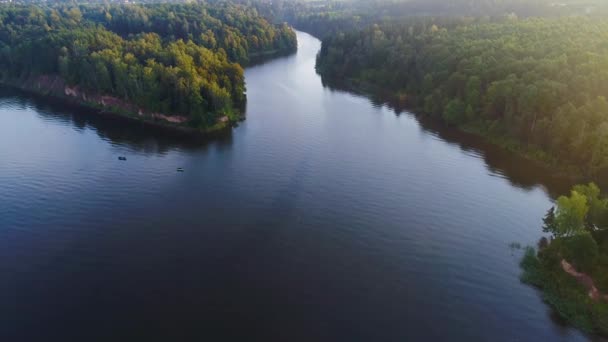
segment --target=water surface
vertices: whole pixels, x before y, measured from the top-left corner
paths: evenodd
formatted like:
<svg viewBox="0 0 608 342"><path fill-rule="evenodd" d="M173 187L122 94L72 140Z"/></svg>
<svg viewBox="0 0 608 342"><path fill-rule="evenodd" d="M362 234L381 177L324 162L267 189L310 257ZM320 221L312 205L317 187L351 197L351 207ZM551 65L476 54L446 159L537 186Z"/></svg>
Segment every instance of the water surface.
<svg viewBox="0 0 608 342"><path fill-rule="evenodd" d="M409 113L398 114L363 97L324 88L313 68L320 41L299 32L299 53L246 70L248 94L247 120L225 137L207 142L195 142L165 135L135 123L103 118L4 89L0 95L0 339L4 341L241 340L289 341L522 340L585 340L584 336L556 322L536 291L520 283L517 263L522 251L509 249L509 243L533 244L540 236L541 219L555 194L568 187L540 168L464 134L419 121Z"/></svg>

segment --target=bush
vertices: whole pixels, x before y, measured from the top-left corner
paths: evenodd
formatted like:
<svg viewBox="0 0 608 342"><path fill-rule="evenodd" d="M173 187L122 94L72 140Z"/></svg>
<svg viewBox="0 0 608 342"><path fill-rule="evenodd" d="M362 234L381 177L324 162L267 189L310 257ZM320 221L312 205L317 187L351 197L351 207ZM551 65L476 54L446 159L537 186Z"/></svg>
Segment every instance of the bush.
<svg viewBox="0 0 608 342"><path fill-rule="evenodd" d="M597 230L592 232L592 234L594 239L600 247L600 252L604 254L608 254L608 229L603 229L605 230Z"/></svg>
<svg viewBox="0 0 608 342"><path fill-rule="evenodd" d="M591 273L593 271L598 259L599 249L597 244L589 232L584 232L568 238L564 242L564 251L563 249L564 256L569 262L573 263L579 272Z"/></svg>
<svg viewBox="0 0 608 342"><path fill-rule="evenodd" d="M604 293L608 293L608 272L605 271L608 270L608 255L604 254L600 254L592 276L598 289Z"/></svg>
<svg viewBox="0 0 608 342"><path fill-rule="evenodd" d="M537 256L534 248L530 247L526 247L523 258L520 263L520 266L523 270L520 280L524 283L539 287L542 287L544 282L542 270L542 266Z"/></svg>
<svg viewBox="0 0 608 342"><path fill-rule="evenodd" d="M463 120L465 113L465 106L463 102L459 99L452 99L446 106L442 116L445 121L450 125L457 125L463 122Z"/></svg>
<svg viewBox="0 0 608 342"><path fill-rule="evenodd" d="M551 272L555 272L561 269L560 263L563 257L562 256L563 243L562 239L556 239L546 247L539 252L539 258L543 269Z"/></svg>
<svg viewBox="0 0 608 342"><path fill-rule="evenodd" d="M592 320L597 332L603 335L608 335L608 304L604 303L598 303L593 305L592 310Z"/></svg>
<svg viewBox="0 0 608 342"><path fill-rule="evenodd" d="M573 325L585 331L590 332L594 331L594 326L590 309L591 300L588 296L587 291L577 280L564 272L560 269L556 269L550 272L544 269L543 287L543 300L553 307L558 314Z"/></svg>

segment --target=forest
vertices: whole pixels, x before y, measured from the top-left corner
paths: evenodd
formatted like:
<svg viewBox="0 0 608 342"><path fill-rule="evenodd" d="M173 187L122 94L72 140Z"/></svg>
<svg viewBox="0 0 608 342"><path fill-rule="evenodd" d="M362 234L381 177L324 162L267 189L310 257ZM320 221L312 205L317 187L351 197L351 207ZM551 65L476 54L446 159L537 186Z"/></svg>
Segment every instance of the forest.
<svg viewBox="0 0 608 342"><path fill-rule="evenodd" d="M327 84L367 93L389 94L391 102L410 108L417 114L433 117L447 124L485 137L489 140L538 160L546 162L559 172L605 182L608 170L608 39L607 4L597 1L563 1L558 7L549 1L511 1L507 0L424 2L414 0L376 3L353 2L354 7L342 2L295 2L281 9L269 9L272 14L286 17L296 27L323 39L321 50L317 57L317 70ZM540 240L536 248L527 247L521 260L522 282L540 288L543 298L562 319L588 333L608 336L608 199L594 183L574 186L569 194L559 197L544 218L543 233L549 235Z"/></svg>
<svg viewBox="0 0 608 342"><path fill-rule="evenodd" d="M0 9L0 77L6 84L42 76L60 76L66 83L93 94L110 95L138 106L149 112L186 116L191 126L203 129L212 126L222 117L236 119L245 100L245 85L242 64L247 64L253 57L294 51L297 46L295 34L286 24L272 25L253 8L228 2L219 1L212 3L127 5L3 5Z"/></svg>
<svg viewBox="0 0 608 342"><path fill-rule="evenodd" d="M587 175L597 178L608 171L608 103L605 97L608 93L608 44L608 24L605 20L583 17L564 17L560 18L533 18L521 20L514 18L492 23L447 18L439 19L425 18L406 22L374 25L362 30L336 34L324 40L318 59L318 68L322 75L336 79L346 79L387 89L418 111L440 118L449 124L493 137L502 137L535 148L537 158L576 166Z"/></svg>
<svg viewBox="0 0 608 342"><path fill-rule="evenodd" d="M267 16L271 16L287 21L298 29L314 35L320 39L328 35L363 28L370 25L388 21L398 22L415 17L447 17L458 18L467 17L491 21L509 16L515 16L519 18L538 17L552 17L568 15L580 15L605 16L608 12L608 3L602 0L563 0L558 2L553 0L343 0L285 1L277 0L270 2L263 1L240 0L254 5Z"/></svg>

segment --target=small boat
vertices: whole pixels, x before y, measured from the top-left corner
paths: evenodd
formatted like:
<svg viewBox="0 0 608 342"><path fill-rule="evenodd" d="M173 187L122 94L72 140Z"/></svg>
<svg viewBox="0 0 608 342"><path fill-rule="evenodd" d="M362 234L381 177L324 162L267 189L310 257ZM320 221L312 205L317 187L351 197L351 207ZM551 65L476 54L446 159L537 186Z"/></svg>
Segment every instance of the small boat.
<svg viewBox="0 0 608 342"><path fill-rule="evenodd" d="M177 172L184 172L184 169L180 167L178 169L177 167Z"/></svg>
<svg viewBox="0 0 608 342"><path fill-rule="evenodd" d="M127 158L123 156L119 156L118 159L122 161L126 161L127 159Z"/></svg>

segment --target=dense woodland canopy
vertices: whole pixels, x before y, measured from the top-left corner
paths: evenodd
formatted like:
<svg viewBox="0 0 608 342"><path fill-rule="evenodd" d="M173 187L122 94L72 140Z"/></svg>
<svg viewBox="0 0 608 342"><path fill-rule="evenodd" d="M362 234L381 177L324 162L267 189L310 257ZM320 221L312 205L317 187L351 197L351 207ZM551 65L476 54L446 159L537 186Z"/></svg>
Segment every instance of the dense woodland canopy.
<svg viewBox="0 0 608 342"><path fill-rule="evenodd" d="M314 1L285 3L283 8L267 7L267 12L289 20L296 27L324 39L317 61L317 69L327 82L360 90L389 92L396 99L419 112L438 118L449 124L474 132L552 163L558 168L575 168L602 183L608 174L608 2L597 0L394 0L366 2L355 0L351 2ZM539 241L538 253L529 247L521 264L524 270L522 281L542 288L543 298L563 319L588 332L608 336L608 201L595 184L574 186L569 196L561 196L545 217L543 231L552 235Z"/></svg>
<svg viewBox="0 0 608 342"><path fill-rule="evenodd" d="M351 87L387 90L403 103L420 113L430 114L448 123L486 136L511 148L521 150L533 157L558 165L565 165L597 180L608 175L608 73L608 3L597 0L430 0L322 1L288 1L257 4L259 11L280 20L287 20L296 27L324 39L316 67L326 82L337 84L337 80Z"/></svg>
<svg viewBox="0 0 608 342"><path fill-rule="evenodd" d="M290 1L286 0L267 1L265 7L258 4L259 9L267 15L271 15L288 21L297 28L321 38L327 35L363 28L370 25L389 20L398 21L413 17L473 17L488 21L507 16L513 16L524 18L533 16L588 15L600 16L608 14L608 3L603 0L563 0L559 1L551 0L340 0L313 0L309 1L299 0Z"/></svg>
<svg viewBox="0 0 608 342"><path fill-rule="evenodd" d="M60 75L69 85L76 85L92 93L113 95L152 112L185 115L189 117L192 125L203 128L213 125L221 116L234 117L245 100L245 87L242 67L238 63L247 63L250 58L257 55L293 51L296 47L295 33L286 25L271 25L252 8L225 2L212 3L129 5L5 5L0 8L0 76L6 81L23 80L42 75Z"/></svg>
<svg viewBox="0 0 608 342"><path fill-rule="evenodd" d="M82 7L84 19L99 23L111 31L123 36L145 32L152 32L171 40L182 39L186 41L190 40L209 49L223 49L227 54L230 60L246 64L252 56L282 51L293 51L296 47L295 33L285 23L275 26L259 15L254 7L246 6L240 6L227 2L214 2L213 5L160 3L151 5L129 6L121 5Z"/></svg>
<svg viewBox="0 0 608 342"><path fill-rule="evenodd" d="M532 18L524 20L506 20L496 23L438 20L433 19L374 25L363 30L334 35L324 41L318 62L320 71L330 78L344 78L389 89L406 100L409 105L441 118L451 125L465 126L489 135L512 137L523 143L538 147L555 158L581 167L588 175L600 176L608 169L608 81L608 21L581 17L563 17L550 19Z"/></svg>

